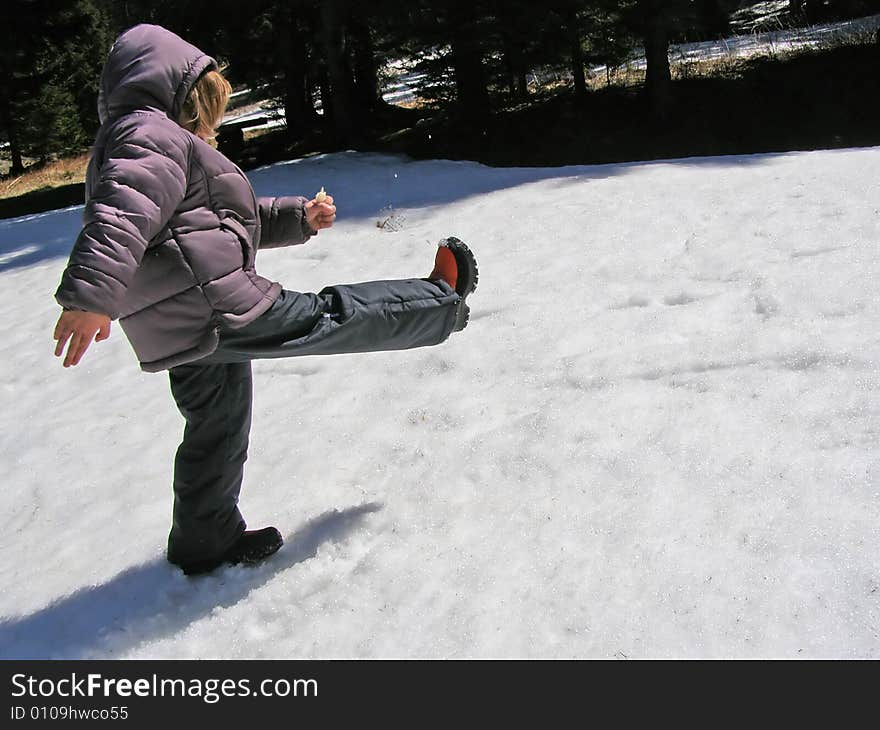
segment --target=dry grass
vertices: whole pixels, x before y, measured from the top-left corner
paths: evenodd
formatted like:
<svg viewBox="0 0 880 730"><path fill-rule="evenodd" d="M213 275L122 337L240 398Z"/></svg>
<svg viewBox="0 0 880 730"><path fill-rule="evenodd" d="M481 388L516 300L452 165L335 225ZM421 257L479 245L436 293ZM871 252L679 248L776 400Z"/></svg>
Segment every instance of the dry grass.
<svg viewBox="0 0 880 730"><path fill-rule="evenodd" d="M69 184L83 182L89 158L89 153L83 153L77 156L54 161L38 168L34 167L26 169L25 173L19 176L11 177L7 175L0 177L0 199L15 197L30 192L41 189L58 187Z"/></svg>
<svg viewBox="0 0 880 730"><path fill-rule="evenodd" d="M673 80L679 80L693 78L731 78L739 75L747 65L749 59L745 57L737 57L732 54L710 59L677 60L670 58L670 69ZM604 72L588 78L588 87L594 90L599 90L610 87L627 88L643 86L645 82L646 69L628 65L613 70L609 77Z"/></svg>
<svg viewBox="0 0 880 730"><path fill-rule="evenodd" d="M632 67L627 65L613 70L609 76L604 73L596 74L587 78L587 87L593 90L599 90L610 87L633 87L642 85L645 80L645 70Z"/></svg>

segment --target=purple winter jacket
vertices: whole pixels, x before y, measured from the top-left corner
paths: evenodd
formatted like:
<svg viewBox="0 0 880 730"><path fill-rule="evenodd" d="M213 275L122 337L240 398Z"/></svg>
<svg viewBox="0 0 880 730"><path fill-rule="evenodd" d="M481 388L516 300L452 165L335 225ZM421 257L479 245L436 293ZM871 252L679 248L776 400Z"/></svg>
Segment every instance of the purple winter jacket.
<svg viewBox="0 0 880 730"><path fill-rule="evenodd" d="M235 328L247 324L271 307L282 288L254 271L257 249L302 243L314 234L304 218L305 197L257 198L245 174L219 152L175 122L191 88L203 72L217 66L213 59L165 28L142 24L123 33L115 42L103 69L99 102L100 127L87 173L85 219L55 297L62 307L105 314L119 321L145 371L155 372L196 360L217 349L219 322Z"/></svg>

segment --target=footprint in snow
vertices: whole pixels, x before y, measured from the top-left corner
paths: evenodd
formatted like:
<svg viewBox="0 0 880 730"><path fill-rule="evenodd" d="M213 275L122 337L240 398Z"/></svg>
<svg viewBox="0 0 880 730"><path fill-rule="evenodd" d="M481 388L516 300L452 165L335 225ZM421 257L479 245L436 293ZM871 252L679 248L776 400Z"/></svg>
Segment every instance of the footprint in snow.
<svg viewBox="0 0 880 730"><path fill-rule="evenodd" d="M665 297L663 301L666 306L680 306L690 304L698 301L698 298L689 295L685 293L681 293L679 294Z"/></svg>
<svg viewBox="0 0 880 730"><path fill-rule="evenodd" d="M650 305L650 300L640 296L630 296L626 301L616 304L612 304L609 308L612 310L616 310L632 308L642 308Z"/></svg>

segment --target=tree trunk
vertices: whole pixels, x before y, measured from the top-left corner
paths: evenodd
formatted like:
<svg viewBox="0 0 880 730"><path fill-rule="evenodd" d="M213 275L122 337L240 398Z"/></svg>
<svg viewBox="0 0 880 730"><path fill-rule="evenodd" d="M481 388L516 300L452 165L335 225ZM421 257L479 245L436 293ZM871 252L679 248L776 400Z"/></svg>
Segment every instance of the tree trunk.
<svg viewBox="0 0 880 730"><path fill-rule="evenodd" d="M472 7L467 3L453 3L449 18L448 34L451 42L453 67L456 86L458 104L461 115L480 126L487 116L489 108L489 99L479 35L475 28L477 17Z"/></svg>
<svg viewBox="0 0 880 730"><path fill-rule="evenodd" d="M317 73L317 86L321 101L323 127L328 133L332 132L334 123L333 121L334 113L333 99L327 72L326 67L322 64Z"/></svg>
<svg viewBox="0 0 880 730"><path fill-rule="evenodd" d="M8 98L3 98L0 104L0 121L7 134L10 147L11 161L11 166L9 174L12 176L23 174L25 170L19 141Z"/></svg>
<svg viewBox="0 0 880 730"><path fill-rule="evenodd" d="M328 102L331 108L331 128L338 142L343 145L350 144L354 139L355 131L352 116L352 106L349 96L348 76L345 63L345 42L341 11L341 0L323 0L320 5L321 15L321 36L326 65L329 90L329 99L322 94L326 114Z"/></svg>
<svg viewBox="0 0 880 730"><path fill-rule="evenodd" d="M642 0L644 43L647 67L646 74L646 92L652 113L656 119L663 121L668 113L671 94L671 72L669 62L669 42L661 0Z"/></svg>
<svg viewBox="0 0 880 730"><path fill-rule="evenodd" d="M513 54L509 44L505 43L504 58L504 63L506 71L506 77L509 96L512 100L517 98L516 65L513 59Z"/></svg>
<svg viewBox="0 0 880 730"><path fill-rule="evenodd" d="M306 60L305 85L307 122L310 127L314 127L318 125L321 118L317 110L315 100L321 93L319 81L319 75L312 70L315 62L307 55Z"/></svg>
<svg viewBox="0 0 880 730"><path fill-rule="evenodd" d="M21 150L16 135L10 132L9 138L11 157L11 161L10 176L20 175L25 172Z"/></svg>
<svg viewBox="0 0 880 730"><path fill-rule="evenodd" d="M367 18L361 13L356 12L350 20L348 29L352 44L352 68L354 80L354 93L359 107L366 113L374 112L380 101L378 74L378 66L370 27Z"/></svg>
<svg viewBox="0 0 880 730"><path fill-rule="evenodd" d="M505 56L505 63L507 71L507 79L508 91L511 99L520 102L526 102L528 99L528 93L527 76L510 57L507 53Z"/></svg>
<svg viewBox="0 0 880 730"><path fill-rule="evenodd" d="M302 73L291 69L285 73L284 102L285 116L288 133L293 137L299 137L306 131L307 127L306 91L304 87L305 79Z"/></svg>
<svg viewBox="0 0 880 730"><path fill-rule="evenodd" d="M510 98L519 102L525 102L528 98L528 89L526 79L526 70L520 45L506 33L503 33L503 55Z"/></svg>
<svg viewBox="0 0 880 730"><path fill-rule="evenodd" d="M516 74L515 79L517 94L521 101L527 101L529 93L528 90L527 74L521 71Z"/></svg>
<svg viewBox="0 0 880 730"><path fill-rule="evenodd" d="M469 39L463 38L457 34L452 41L452 51L453 63L459 107L464 116L475 121L483 120L488 113L489 105L489 100L483 65L482 54L478 46Z"/></svg>
<svg viewBox="0 0 880 730"><path fill-rule="evenodd" d="M305 38L295 19L291 17L289 25L279 34L280 48L284 73L284 97L285 115L288 133L293 137L298 137L305 132L314 113L312 106L306 73L308 67L306 55Z"/></svg>
<svg viewBox="0 0 880 730"><path fill-rule="evenodd" d="M587 91L583 52L580 35L576 26L572 25L570 29L571 37L570 41L571 45L571 69L574 82L575 94L579 97L585 95Z"/></svg>

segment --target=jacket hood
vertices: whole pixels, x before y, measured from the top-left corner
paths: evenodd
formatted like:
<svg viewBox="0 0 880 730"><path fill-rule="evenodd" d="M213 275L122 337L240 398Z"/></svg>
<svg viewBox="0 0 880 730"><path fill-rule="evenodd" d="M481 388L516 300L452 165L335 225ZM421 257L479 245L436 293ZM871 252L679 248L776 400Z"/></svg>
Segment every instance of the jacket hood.
<svg viewBox="0 0 880 730"><path fill-rule="evenodd" d="M160 26L143 24L129 29L117 38L104 65L98 101L99 118L101 123L135 109L156 109L166 113L172 119L177 120L187 95L203 72L218 67L215 60L175 34Z"/></svg>

